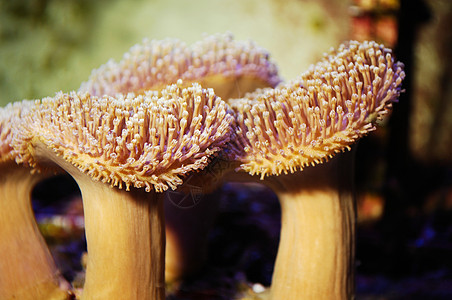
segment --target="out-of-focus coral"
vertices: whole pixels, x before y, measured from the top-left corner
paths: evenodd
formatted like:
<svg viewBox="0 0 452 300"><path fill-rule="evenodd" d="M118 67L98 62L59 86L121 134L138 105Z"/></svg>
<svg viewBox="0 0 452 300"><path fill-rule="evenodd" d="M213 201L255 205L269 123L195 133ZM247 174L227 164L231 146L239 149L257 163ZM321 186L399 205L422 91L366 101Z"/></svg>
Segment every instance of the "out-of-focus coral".
<svg viewBox="0 0 452 300"><path fill-rule="evenodd" d="M428 23L419 28L414 52L415 56L413 79L413 88L412 92L413 98L410 126L411 135L410 146L412 153L417 159L429 163L438 163L451 162L452 146L452 29L452 2L448 0L430 0L425 2L429 6L432 16Z"/></svg>
<svg viewBox="0 0 452 300"><path fill-rule="evenodd" d="M351 38L359 40L374 40L381 42L390 47L394 47L396 45L398 37L398 28L397 14L400 7L400 0L353 0L349 10L352 17L351 22Z"/></svg>
<svg viewBox="0 0 452 300"><path fill-rule="evenodd" d="M384 204L384 199L380 196L377 193L363 193L359 194L357 201L357 219L358 223L367 223L379 220L382 216Z"/></svg>

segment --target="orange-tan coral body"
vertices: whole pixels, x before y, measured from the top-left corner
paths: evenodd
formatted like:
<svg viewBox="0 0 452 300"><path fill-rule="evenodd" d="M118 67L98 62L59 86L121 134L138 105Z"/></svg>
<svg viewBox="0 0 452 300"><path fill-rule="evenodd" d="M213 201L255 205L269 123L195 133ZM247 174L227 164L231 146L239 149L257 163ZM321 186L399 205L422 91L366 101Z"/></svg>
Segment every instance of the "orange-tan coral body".
<svg viewBox="0 0 452 300"><path fill-rule="evenodd" d="M271 60L268 51L260 47L252 41L236 41L230 33L207 36L190 46L178 39L152 40L144 40L130 49L119 62L110 61L106 64L93 71L89 79L81 85L80 91L86 91L93 95L101 96L106 95L114 96L119 93L125 94L129 93L142 94L149 90L158 90L167 84L175 83L179 79L183 79L183 85L188 86L195 82L214 90L216 95L226 101L230 98L241 96L258 88L269 87L275 87L281 80L278 75L276 66ZM209 207L196 207L187 212L183 212L173 205L166 205L165 211L167 222L167 228L166 277L169 282L189 274L201 266L203 251L199 250L202 235L206 239L207 229L212 222L208 222L200 212L207 210L211 216L216 210L215 199L208 199ZM200 186L211 186L210 191L217 185L204 182L200 182Z"/></svg>
<svg viewBox="0 0 452 300"><path fill-rule="evenodd" d="M282 213L281 238L271 288L271 299L352 299L354 291L354 238L355 206L352 188L353 164L347 153L341 153L349 149L362 136L375 129L375 122L388 113L401 92L401 83L404 77L403 64L395 62L390 50L374 42L360 42L351 41L325 55L323 59L295 80L272 89L259 90L240 99L230 100L231 106L236 112L237 128L231 159L240 162L237 171L245 171L252 175L257 175L276 192L281 203Z"/></svg>
<svg viewBox="0 0 452 300"><path fill-rule="evenodd" d="M97 97L79 93L59 93L53 98L47 98L37 102L28 115L24 116L20 127L15 130L12 144L18 153L18 160L40 169L59 167L71 174L80 187L83 198L88 256L87 271L81 299L115 299L119 296L128 299L165 299L164 258L165 241L163 207L162 191L176 188L188 173L202 170L208 163L230 140L233 130L233 118L227 105L209 89L203 89L197 83L183 89L181 80L159 91L150 91L142 95L124 95Z"/></svg>

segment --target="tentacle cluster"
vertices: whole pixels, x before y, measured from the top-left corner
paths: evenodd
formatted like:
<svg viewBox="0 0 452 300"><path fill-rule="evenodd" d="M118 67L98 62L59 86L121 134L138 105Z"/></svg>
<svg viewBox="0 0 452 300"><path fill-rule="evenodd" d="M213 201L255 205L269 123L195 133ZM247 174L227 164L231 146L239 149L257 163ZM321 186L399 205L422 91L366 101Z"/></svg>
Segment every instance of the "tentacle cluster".
<svg viewBox="0 0 452 300"><path fill-rule="evenodd" d="M263 89L247 95L244 99L231 100L230 104L237 114L236 118L238 125L234 147L235 159L241 161L240 169L248 172L253 175L258 174L263 178L267 175L278 175L282 173L292 173L307 166L320 163L337 153L347 150L356 140L374 129L375 121L388 113L392 103L396 101L401 91L401 83L404 77L403 64L394 61L391 51L374 42L361 43L352 41L324 55L324 59L290 83L271 89Z"/></svg>
<svg viewBox="0 0 452 300"><path fill-rule="evenodd" d="M140 44L135 45L125 54L120 62L109 61L108 63L93 71L88 81L83 83L80 88L80 92L88 92L92 95L100 96L107 95L113 96L120 92L125 94L129 92L140 93L150 89L157 89L181 79L186 83L197 82L206 87L211 87L223 83L221 79L230 77L236 80L242 76L247 76L263 82L263 86L274 86L280 82L276 65L270 61L270 56L268 52L251 41L235 41L231 34L219 34L210 36L190 46L176 39L154 40L145 40ZM221 83L217 84L216 80L220 79Z"/></svg>
<svg viewBox="0 0 452 300"><path fill-rule="evenodd" d="M32 104L32 108L21 111L19 103L0 110L0 125L2 158L13 149L18 152L17 161L37 166L32 146L41 143L94 178L127 189L131 186L159 191L177 187L188 172L203 169L212 157L221 150L226 158L240 165L237 169L262 177L290 173L327 160L337 153L347 150L360 137L375 129L376 121L386 115L400 95L402 81L405 76L402 63L395 62L391 50L374 42L350 42L325 54L323 59L293 81L273 88L259 89L239 99L228 99L233 111L210 89L202 89L200 85L191 81L202 81L212 73L227 74L228 70L238 77L237 72L265 73L266 78L276 78L274 84L279 81L265 52L253 44L244 44L233 41L231 36L220 35L207 38L189 47L177 41L146 42L131 49L119 64L111 62L95 71L89 81L82 86L81 90L89 91L95 95L82 92L60 93L53 98L47 98ZM11 114L19 117L21 125L9 130L7 124ZM164 88L147 90L151 86L172 82L178 82ZM190 84L179 79L188 78ZM125 94L132 90L138 94Z"/></svg>
<svg viewBox="0 0 452 300"><path fill-rule="evenodd" d="M16 152L12 146L11 148L11 142L13 138L13 128L18 125L23 115L26 115L35 102L32 101L25 100L13 103L9 103L7 106L0 108L0 163L10 161L14 161L16 156Z"/></svg>
<svg viewBox="0 0 452 300"><path fill-rule="evenodd" d="M27 162L34 167L38 166L38 160L34 156L33 148L37 143L41 143L96 180L100 180L120 188L133 186L139 188L145 187L147 191L154 189L158 192L164 191L169 187L174 189L182 183L182 177L189 172L203 169L214 155L229 142L234 120L225 102L216 96L212 89L203 89L197 83L187 88L182 88L182 80L159 91L155 91L136 96L132 94L98 98L85 93L59 93L54 97L36 101L34 108L23 119L22 126L17 127L12 144L20 153L18 162Z"/></svg>

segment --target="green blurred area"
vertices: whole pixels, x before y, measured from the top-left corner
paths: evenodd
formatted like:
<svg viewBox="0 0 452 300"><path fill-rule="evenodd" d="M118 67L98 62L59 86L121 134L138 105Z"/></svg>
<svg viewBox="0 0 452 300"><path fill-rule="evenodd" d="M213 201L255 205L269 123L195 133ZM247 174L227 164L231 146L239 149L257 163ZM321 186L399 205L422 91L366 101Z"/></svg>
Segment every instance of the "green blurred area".
<svg viewBox="0 0 452 300"><path fill-rule="evenodd" d="M15 101L53 96L56 91L70 91L78 88L83 80L87 80L92 70L107 62L111 58L119 60L124 52L146 37L151 39L178 38L190 43L200 39L204 33L210 34L229 31L238 39L253 39L260 45L268 49L280 67L281 74L287 79L295 77L318 59L321 54L347 38L349 22L347 14L348 1L337 1L290 0L286 1L268 0L200 0L188 1L172 0L134 1L114 0L22 0L16 1L0 0L0 105Z"/></svg>

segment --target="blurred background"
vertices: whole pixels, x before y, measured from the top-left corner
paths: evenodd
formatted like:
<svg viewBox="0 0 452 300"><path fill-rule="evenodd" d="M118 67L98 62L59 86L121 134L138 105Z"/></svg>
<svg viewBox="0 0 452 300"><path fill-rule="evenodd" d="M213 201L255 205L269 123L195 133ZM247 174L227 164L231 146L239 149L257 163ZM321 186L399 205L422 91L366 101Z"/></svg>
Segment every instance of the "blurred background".
<svg viewBox="0 0 452 300"><path fill-rule="evenodd" d="M378 41L393 49L397 59L404 63L407 76L403 83L405 89L389 120L375 132L360 141L357 152L356 179L358 205L357 254L357 299L452 299L452 38L452 0L285 0L165 0L97 0L0 0L0 105L15 101L53 96L54 92L76 90L92 71L112 58L118 60L132 46L146 37L151 39L178 38L190 43L200 39L204 33L232 32L236 39L251 39L269 50L284 79L290 80L313 64L330 48L350 39ZM226 184L218 194L220 209L209 237L209 253L206 265L197 275L172 285L170 299L231 299L269 285L278 243L279 226L279 204L272 192L259 185ZM68 177L57 177L38 186L34 192L35 211L42 230L65 276L73 282L83 281L81 260L84 249L82 206L76 185Z"/></svg>

